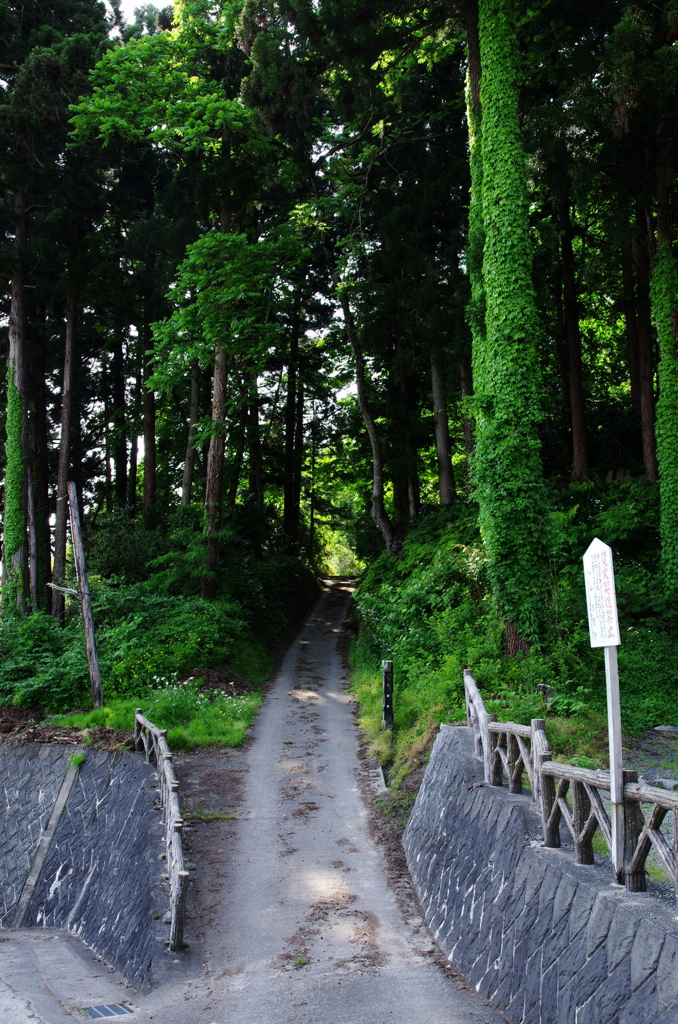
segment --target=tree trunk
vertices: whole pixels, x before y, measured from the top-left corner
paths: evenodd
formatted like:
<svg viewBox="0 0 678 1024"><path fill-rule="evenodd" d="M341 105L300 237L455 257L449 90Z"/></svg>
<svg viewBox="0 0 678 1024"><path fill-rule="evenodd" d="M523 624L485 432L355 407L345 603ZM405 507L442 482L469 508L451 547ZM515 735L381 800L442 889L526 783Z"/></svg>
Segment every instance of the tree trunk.
<svg viewBox="0 0 678 1024"><path fill-rule="evenodd" d="M397 358L400 399L402 414L398 418L398 432L402 440L398 447L403 452L404 480L407 514L407 522L412 521L418 516L420 509L420 488L418 468L418 453L416 440L413 436L415 418L413 414L414 406L411 372L411 354L407 353L400 337L397 342Z"/></svg>
<svg viewBox="0 0 678 1024"><path fill-rule="evenodd" d="M248 426L249 458L249 490L259 507L264 508L263 463L259 419L259 399L256 395L249 403ZM256 378L251 385L256 389Z"/></svg>
<svg viewBox="0 0 678 1024"><path fill-rule="evenodd" d="M292 497L294 514L297 525L297 537L301 520L301 503L303 476L303 469L305 450L305 394L303 386L298 376L297 382L296 419L294 442L293 490Z"/></svg>
<svg viewBox="0 0 678 1024"><path fill-rule="evenodd" d="M15 249L17 264L13 269L11 280L11 299L9 323L8 384L6 427L7 437L6 460L3 582L8 596L23 612L27 610L29 591L27 534L29 429L27 403L26 372L26 323L25 284L22 264L27 243L27 216L24 189L20 188L15 192Z"/></svg>
<svg viewBox="0 0 678 1024"><path fill-rule="evenodd" d="M564 313L568 347L568 375L572 437L572 455L571 480L576 481L585 481L588 476L588 466L585 419L585 404L582 379L581 339L578 314L578 304L572 243L573 229L570 212L569 198L566 191L559 199L559 222L561 242L561 265L563 284Z"/></svg>
<svg viewBox="0 0 678 1024"><path fill-rule="evenodd" d="M61 427L57 481L57 493L55 522L53 576L58 585L63 585L65 577L67 533L69 517L68 490L67 485L70 477L71 459L71 439L73 415L73 380L77 322L77 309L75 295L73 289L68 290L66 315L64 362L61 411ZM59 620L63 620L64 610L64 595L58 591L54 591L52 603L52 615Z"/></svg>
<svg viewBox="0 0 678 1024"><path fill-rule="evenodd" d="M116 314L114 327L112 361L113 435L114 491L116 504L122 509L127 503L128 493L125 400L124 351L122 318Z"/></svg>
<svg viewBox="0 0 678 1024"><path fill-rule="evenodd" d="M356 384L358 403L371 447L373 467L373 481L371 515L380 531L388 553L394 556L402 547L402 535L395 527L387 513L384 500L385 486L383 459L375 422L368 402L364 362L347 294L343 290L339 293L346 331L353 355L356 374ZM335 265L332 264L337 291L339 283Z"/></svg>
<svg viewBox="0 0 678 1024"><path fill-rule="evenodd" d="M137 507L138 459L138 435L140 406L141 370L135 374L132 393L129 397L131 406L130 414L127 418L130 444L128 472L128 485L127 506L131 516L135 516Z"/></svg>
<svg viewBox="0 0 678 1024"><path fill-rule="evenodd" d="M182 493L181 502L182 506L189 505L191 500L192 481L196 455L195 440L197 433L199 410L200 378L200 367L197 359L192 361L191 368L191 386L189 420L189 428L182 485Z"/></svg>
<svg viewBox="0 0 678 1024"><path fill-rule="evenodd" d="M623 245L621 253L621 261L624 313L626 330L629 377L631 391L632 407L639 414L641 406L640 393L640 375L638 325L636 305L636 296L634 266L631 252L629 247Z"/></svg>
<svg viewBox="0 0 678 1024"><path fill-rule="evenodd" d="M36 552L35 570L37 583L36 603L39 608L51 614L52 590L46 584L51 581L52 566L51 557L50 500L49 433L47 411L47 396L45 360L46 340L46 308L42 304L38 311L40 328L35 349L35 358L31 374L32 384L32 412L34 467Z"/></svg>
<svg viewBox="0 0 678 1024"><path fill-rule="evenodd" d="M155 394L147 385L153 370L152 337L151 333L152 311L152 292L148 290L144 302L144 319L142 333L143 354L142 359L142 378L143 382L142 397L144 452L143 507L146 511L154 507L157 501L156 425Z"/></svg>
<svg viewBox="0 0 678 1024"><path fill-rule="evenodd" d="M223 347L216 351L213 384L212 415L212 433L209 446L205 496L207 548L206 559L206 574L202 584L202 597L215 598L217 589L215 576L218 560L218 531L220 527L220 519L223 479L225 438L224 431L226 391L228 372L227 354Z"/></svg>
<svg viewBox="0 0 678 1024"><path fill-rule="evenodd" d="M242 468L245 446L247 423L249 412L248 407L244 406L241 411L240 419L236 433L236 446L234 455L231 464L230 479L228 497L228 508L234 508L235 507Z"/></svg>
<svg viewBox="0 0 678 1024"><path fill-rule="evenodd" d="M287 382L285 412L285 435L283 477L283 522L289 552L295 552L298 541L298 507L295 503L295 436L297 417L297 387L299 340L301 325L298 309L295 305L291 330L287 363Z"/></svg>
<svg viewBox="0 0 678 1024"><path fill-rule="evenodd" d="M451 446L447 410L443 361L444 357L442 345L437 337L430 341L431 383L433 403L434 425L439 487L439 501L441 505L450 505L456 497L454 476L451 458Z"/></svg>
<svg viewBox="0 0 678 1024"><path fill-rule="evenodd" d="M658 482L658 476L655 425L655 417L654 362L652 316L650 300L650 281L651 263L650 238L643 231L637 253L637 303L639 378L642 444L644 469L649 483L654 484Z"/></svg>

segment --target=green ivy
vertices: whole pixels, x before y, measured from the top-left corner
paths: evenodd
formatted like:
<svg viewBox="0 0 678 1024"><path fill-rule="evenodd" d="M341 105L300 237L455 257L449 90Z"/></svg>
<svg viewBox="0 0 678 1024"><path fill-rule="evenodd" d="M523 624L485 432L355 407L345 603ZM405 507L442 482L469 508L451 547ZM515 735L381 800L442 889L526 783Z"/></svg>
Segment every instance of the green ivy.
<svg viewBox="0 0 678 1024"><path fill-rule="evenodd" d="M664 243L659 249L653 268L651 283L651 299L653 316L657 329L660 351L659 378L659 398L657 408L657 452L660 480L660 527L665 588L670 605L678 608L678 354L677 350L678 282L678 268L670 244Z"/></svg>
<svg viewBox="0 0 678 1024"><path fill-rule="evenodd" d="M23 503L24 465L22 446L22 429L24 413L24 401L14 382L14 363L8 363L7 375L6 450L4 543L4 554L8 579L6 594L8 600L14 601L23 588L23 583L18 572L12 568L12 558L26 541L26 514Z"/></svg>
<svg viewBox="0 0 678 1024"><path fill-rule="evenodd" d="M519 125L517 96L518 48L511 22L509 0L480 0L479 25L482 74L480 91L482 111L482 209L484 233L483 274L486 306L485 337L475 332L473 413L476 419L476 446L473 468L481 531L488 557L488 573L502 619L515 626L518 636L529 644L538 640L543 612L547 554L545 547L545 501L537 426L542 418L537 348L538 328L532 277L532 251L529 231L526 164Z"/></svg>
<svg viewBox="0 0 678 1024"><path fill-rule="evenodd" d="M475 112L472 101L470 80L467 75L466 96L466 108L469 137L469 161L471 180L471 186L468 219L467 265L471 289L471 294L466 313L472 336L473 366L474 379L482 374L482 360L485 354L485 317L486 311L485 294L482 271L484 240L484 229L482 209L482 153L481 120Z"/></svg>

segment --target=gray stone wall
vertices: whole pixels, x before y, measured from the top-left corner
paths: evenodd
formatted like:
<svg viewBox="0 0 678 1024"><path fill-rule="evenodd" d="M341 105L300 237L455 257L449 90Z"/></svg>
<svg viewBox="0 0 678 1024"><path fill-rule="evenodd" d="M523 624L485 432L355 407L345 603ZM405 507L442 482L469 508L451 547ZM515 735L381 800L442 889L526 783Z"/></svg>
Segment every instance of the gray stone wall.
<svg viewBox="0 0 678 1024"><path fill-rule="evenodd" d="M0 742L0 857L0 927L6 927L12 923L12 916L38 845L41 832L47 825L64 777L72 750L68 747L49 744L28 743L18 746Z"/></svg>
<svg viewBox="0 0 678 1024"><path fill-rule="evenodd" d="M167 927L162 921L168 905L162 874L165 869L160 857L164 849L161 812L153 806L158 797L154 770L137 753L112 756L102 751L88 751L60 821L26 916L25 926L63 928L77 934L140 990L151 986L153 959L164 949Z"/></svg>
<svg viewBox="0 0 678 1024"><path fill-rule="evenodd" d="M567 853L537 847L540 825L527 797L511 796L506 790L483 786L481 763L474 757L471 735L467 728L442 726L403 841L409 868L430 928L443 951L480 992L517 1024L678 1024L678 923L674 904L648 894L631 894L612 884L609 868L577 866Z"/></svg>

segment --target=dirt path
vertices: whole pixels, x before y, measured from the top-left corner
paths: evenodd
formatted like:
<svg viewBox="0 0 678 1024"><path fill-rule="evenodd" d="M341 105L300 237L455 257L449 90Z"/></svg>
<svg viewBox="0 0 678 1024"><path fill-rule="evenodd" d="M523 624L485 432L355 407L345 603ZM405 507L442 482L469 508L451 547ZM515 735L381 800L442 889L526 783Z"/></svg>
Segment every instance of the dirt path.
<svg viewBox="0 0 678 1024"><path fill-rule="evenodd" d="M182 975L138 1002L150 1020L171 1024L224 1024L235 1019L241 1024L361 1024L366 1021L399 1024L494 1024L504 1019L437 963L430 938L416 913L405 920L387 883L383 857L369 836L367 808L360 797L358 743L339 640L350 597L349 585L327 581L322 597L301 634L292 645L256 723L253 741L245 752L215 752L179 759L183 798L191 824L191 853L197 866L195 893L187 937L192 941L187 963L167 964ZM185 976L200 971L196 981Z"/></svg>

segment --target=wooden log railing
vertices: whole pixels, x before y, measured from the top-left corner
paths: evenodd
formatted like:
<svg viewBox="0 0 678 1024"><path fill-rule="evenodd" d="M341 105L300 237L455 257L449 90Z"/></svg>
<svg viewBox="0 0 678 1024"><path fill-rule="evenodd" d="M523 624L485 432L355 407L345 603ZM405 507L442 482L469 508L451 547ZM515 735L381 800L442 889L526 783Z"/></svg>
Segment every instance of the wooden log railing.
<svg viewBox="0 0 678 1024"><path fill-rule="evenodd" d="M653 846L661 860L678 896L678 794L655 787L638 783L636 772L624 772L625 879L627 888L633 892L646 891L645 864ZM672 841L670 845L666 837L661 831L661 826L668 813L673 817ZM646 816L640 807L643 803L651 806Z"/></svg>
<svg viewBox="0 0 678 1024"><path fill-rule="evenodd" d="M579 768L545 759L541 765L542 787L542 818L545 847L560 848L560 823L564 821L574 840L576 862L582 864L594 864L593 837L598 829L603 836L609 850L611 846L611 824L600 794L600 790L610 792L610 773ZM570 795L571 803L566 799Z"/></svg>
<svg viewBox="0 0 678 1024"><path fill-rule="evenodd" d="M550 753L543 720L535 719L529 727L510 722L498 722L496 715L487 712L476 683L470 671L464 670L464 681L468 724L473 730L476 753L483 760L485 784L501 787L505 774L510 793L519 794L523 792L523 779L525 775L534 801L539 805L541 791L539 773L535 768L535 753L541 757Z"/></svg>
<svg viewBox="0 0 678 1024"><path fill-rule="evenodd" d="M552 761L543 720L534 719L530 727L496 722L496 716L488 714L476 683L469 670L464 670L464 679L468 725L473 729L476 754L483 760L485 783L501 787L505 773L511 793L521 793L523 773L527 775L531 786L533 799L541 813L544 847L559 848L561 844L560 825L564 822L573 838L576 863L594 864L593 838L598 831L611 851L611 825L605 802L609 803L610 775L605 771L585 769ZM654 849L662 862L678 896L678 793L639 783L635 771L624 771L623 807L624 819L624 883L630 892L646 891L646 861ZM667 815L673 815L671 842L660 829ZM642 805L650 806L644 811Z"/></svg>
<svg viewBox="0 0 678 1024"><path fill-rule="evenodd" d="M156 765L165 832L165 842L170 894L170 926L169 949L176 952L183 948L186 898L189 875L185 867L182 839L183 820L181 816L178 793L178 783L174 770L171 752L167 743L166 730L161 730L143 716L141 709L136 709L134 737L135 750L144 751L147 761Z"/></svg>

